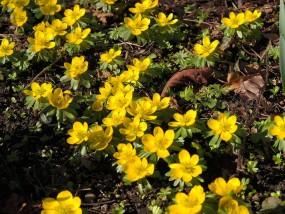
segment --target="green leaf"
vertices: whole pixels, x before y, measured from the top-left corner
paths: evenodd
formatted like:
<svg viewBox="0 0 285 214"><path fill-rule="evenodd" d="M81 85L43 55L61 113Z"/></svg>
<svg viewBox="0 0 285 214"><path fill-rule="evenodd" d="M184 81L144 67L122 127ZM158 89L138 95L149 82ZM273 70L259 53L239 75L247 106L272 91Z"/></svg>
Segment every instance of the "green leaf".
<svg viewBox="0 0 285 214"><path fill-rule="evenodd" d="M65 110L63 110L63 114L72 121L76 120L75 119L75 115L70 112L69 112Z"/></svg>

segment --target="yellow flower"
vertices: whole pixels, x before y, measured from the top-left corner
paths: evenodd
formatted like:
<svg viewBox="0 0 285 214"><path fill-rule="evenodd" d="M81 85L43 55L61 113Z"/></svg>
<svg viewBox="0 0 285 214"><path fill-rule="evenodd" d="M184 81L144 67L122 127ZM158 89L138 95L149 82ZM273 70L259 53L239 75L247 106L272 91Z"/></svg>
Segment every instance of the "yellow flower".
<svg viewBox="0 0 285 214"><path fill-rule="evenodd" d="M50 84L44 83L40 85L38 83L34 82L32 82L31 85L31 91L29 90L25 90L23 91L26 95L35 97L33 99L33 100L37 100L41 98L42 97L47 97L48 94L52 92L52 85Z"/></svg>
<svg viewBox="0 0 285 214"><path fill-rule="evenodd" d="M66 37L68 43L81 44L83 42L83 38L84 39L88 36L91 31L91 30L92 29L88 28L82 31L82 28L78 27L76 27L74 31L74 32L67 34Z"/></svg>
<svg viewBox="0 0 285 214"><path fill-rule="evenodd" d="M205 199L205 193L202 186L198 185L195 185L190 191L188 194L188 195L184 193L180 192L176 194L175 198L176 204L170 206L169 209L168 214L195 214L200 212L202 208L202 204L204 203Z"/></svg>
<svg viewBox="0 0 285 214"><path fill-rule="evenodd" d="M123 170L126 174L126 179L131 182L133 182L145 177L146 176L152 175L154 171L154 164L149 164L146 158L141 159L137 156L135 156L132 160L132 161L125 164L123 168Z"/></svg>
<svg viewBox="0 0 285 214"><path fill-rule="evenodd" d="M86 10L85 8L80 8L80 6L79 5L75 5L73 9L74 10L68 9L67 8L64 12L65 17L61 20L64 22L69 26L71 26L85 14Z"/></svg>
<svg viewBox="0 0 285 214"><path fill-rule="evenodd" d="M156 111L157 110L157 106L153 106L152 102L149 98L147 99L141 99L137 101L132 101L127 109L127 111L130 115L134 116L138 116L146 120L154 120L158 117L154 115L153 115Z"/></svg>
<svg viewBox="0 0 285 214"><path fill-rule="evenodd" d="M28 42L29 42L31 46L30 45L30 50L35 53L36 53L42 50L43 49L50 49L55 47L55 42L51 42L52 39L54 38L53 33L38 31L36 31L34 35L35 37L36 38L28 37Z"/></svg>
<svg viewBox="0 0 285 214"><path fill-rule="evenodd" d="M159 94L158 93L154 93L153 95L152 104L153 106L157 106L157 110L161 110L167 108L169 105L170 101L170 97L164 97L162 100Z"/></svg>
<svg viewBox="0 0 285 214"><path fill-rule="evenodd" d="M49 15L53 16L55 13L60 11L61 9L61 5L59 4L57 4L57 0L42 0L40 1L36 1L36 4L40 6L40 11L45 15Z"/></svg>
<svg viewBox="0 0 285 214"><path fill-rule="evenodd" d="M109 82L105 82L104 85L104 87L100 87L99 90L99 91L101 93L96 95L96 99L101 100L99 101L104 101L108 98L112 91L112 87Z"/></svg>
<svg viewBox="0 0 285 214"><path fill-rule="evenodd" d="M101 2L109 5L116 4L114 3L118 0L100 0Z"/></svg>
<svg viewBox="0 0 285 214"><path fill-rule="evenodd" d="M132 30L132 34L137 36L138 35L139 35L143 32L141 31L145 31L149 28L150 20L151 19L145 18L142 19L141 13L140 15L139 13L135 15L133 19L132 19L128 17L124 18L124 22L127 28L131 29Z"/></svg>
<svg viewBox="0 0 285 214"><path fill-rule="evenodd" d="M9 43L9 40L6 38L5 38L1 41L0 50L0 58L2 57L9 56L13 54L13 49L15 45L15 42L13 42Z"/></svg>
<svg viewBox="0 0 285 214"><path fill-rule="evenodd" d="M102 111L103 109L103 102L101 100L97 100L93 102L92 106L91 106L94 111Z"/></svg>
<svg viewBox="0 0 285 214"><path fill-rule="evenodd" d="M195 44L194 47L194 53L199 55L203 58L205 58L207 57L216 50L217 45L218 47L219 42L220 41L216 40L211 43L209 38L208 36L204 36L203 39L203 45L199 44Z"/></svg>
<svg viewBox="0 0 285 214"><path fill-rule="evenodd" d="M121 51L120 49L116 51L115 51L112 47L109 51L100 55L100 62L105 62L109 64L117 57L121 55Z"/></svg>
<svg viewBox="0 0 285 214"><path fill-rule="evenodd" d="M117 162L118 165L123 165L127 163L131 160L136 156L136 149L132 147L132 146L129 142L128 144L120 143L117 147L118 152L114 153L113 156L114 158L118 159Z"/></svg>
<svg viewBox="0 0 285 214"><path fill-rule="evenodd" d="M161 127L155 127L153 133L153 135L149 134L145 134L142 138L142 142L144 145L144 150L151 153L156 153L158 157L163 158L168 157L170 154L168 150L167 150L171 145L173 143L174 137L174 131L172 130L168 130L164 133Z"/></svg>
<svg viewBox="0 0 285 214"><path fill-rule="evenodd" d="M147 128L147 123L145 122L140 122L140 118L137 116L132 120L129 118L125 117L123 121L123 124L125 128L120 128L119 131L121 134L126 135L126 140L131 142L134 141L135 141L136 137L142 137L144 134L144 132Z"/></svg>
<svg viewBox="0 0 285 214"><path fill-rule="evenodd" d="M188 110L184 115L178 114L180 113L175 113L173 116L176 121L177 122L169 122L168 125L172 127L184 127L186 128L192 126L195 122L197 114L197 111L193 110Z"/></svg>
<svg viewBox="0 0 285 214"><path fill-rule="evenodd" d="M79 56L81 57L73 57L72 60L71 64L66 62L64 63L64 67L65 67L67 71L66 72L66 76L70 78L74 78L83 73L87 71L88 67L88 63L89 62L85 61L84 56Z"/></svg>
<svg viewBox="0 0 285 214"><path fill-rule="evenodd" d="M239 13L236 17L235 13L231 12L230 11L229 18L222 18L221 22L228 27L233 28L231 29L235 29L237 28L241 25L244 24L245 20L245 14L243 13Z"/></svg>
<svg viewBox="0 0 285 214"><path fill-rule="evenodd" d="M244 14L245 14L245 21L248 22L252 22L259 18L261 15L261 11L255 10L254 10L253 14L251 11L247 10L246 10Z"/></svg>
<svg viewBox="0 0 285 214"><path fill-rule="evenodd" d="M170 13L167 17L165 13L161 12L158 14L158 18L154 18L158 23L159 24L157 25L162 27L175 24L177 21L178 23L178 19L173 19L173 13Z"/></svg>
<svg viewBox="0 0 285 214"><path fill-rule="evenodd" d="M132 101L132 97L133 93L132 90L131 90L126 93L124 93L121 91L117 91L113 96L109 96L106 107L109 110L114 110L120 108L124 108L128 107L131 101Z"/></svg>
<svg viewBox="0 0 285 214"><path fill-rule="evenodd" d="M13 10L12 15L11 22L17 26L19 27L24 25L27 21L28 20L27 13L23 8L18 8L18 7Z"/></svg>
<svg viewBox="0 0 285 214"><path fill-rule="evenodd" d="M51 91L47 96L49 101L51 105L57 108L58 109L66 109L72 101L73 99L71 95L72 95L71 91L70 90L66 90L63 92L61 88L56 88L53 93Z"/></svg>
<svg viewBox="0 0 285 214"><path fill-rule="evenodd" d="M171 168L170 172L170 176L171 180L175 180L181 178L185 182L189 182L191 181L193 177L197 177L198 176L202 173L202 169L200 165L197 165L199 161L199 156L195 154L191 156L190 155L188 151L184 149L183 149L179 152L178 156L179 160L180 163L178 163L170 164L169 167Z"/></svg>
<svg viewBox="0 0 285 214"><path fill-rule="evenodd" d="M126 110L124 108L118 109L120 108L113 110L111 114L111 117L104 118L102 121L106 126L115 126L115 127L123 123L126 113Z"/></svg>
<svg viewBox="0 0 285 214"><path fill-rule="evenodd" d="M135 84L138 81L139 77L139 72L138 70L134 70L128 69L127 71L123 71L121 75L119 76L121 77L123 82L131 83Z"/></svg>
<svg viewBox="0 0 285 214"><path fill-rule="evenodd" d="M71 193L67 190L63 191L62 191L57 195L56 199L52 198L46 198L42 201L42 205L43 209L41 212L41 214L52 214L50 213L63 214L69 213L76 214L81 214L82 212L81 208L80 207L81 203L81 199L78 197L73 197Z"/></svg>
<svg viewBox="0 0 285 214"><path fill-rule="evenodd" d="M249 214L249 211L247 207L243 206L244 205L239 206L237 201L235 200L230 196L225 196L221 198L219 202L219 209L226 211L227 214Z"/></svg>
<svg viewBox="0 0 285 214"><path fill-rule="evenodd" d="M141 3L136 3L134 8L129 8L129 11L136 14L144 13L145 11L153 8L157 6L158 4L158 0L143 0L143 2Z"/></svg>
<svg viewBox="0 0 285 214"><path fill-rule="evenodd" d="M216 178L214 182L208 185L208 188L217 195L222 196L229 196L233 190L234 195L240 192L243 188L243 184L241 184L240 180L237 178L232 178L227 182L221 177L217 178Z"/></svg>
<svg viewBox="0 0 285 214"><path fill-rule="evenodd" d="M139 59L135 58L132 60L133 64L134 65L127 65L126 67L130 70L135 70L133 71L138 70L140 72L146 71L148 68L151 62L151 59L150 58L146 58L141 61Z"/></svg>
<svg viewBox="0 0 285 214"><path fill-rule="evenodd" d="M227 142L228 141L232 138L232 135L237 129L238 128L236 124L236 117L235 115L228 117L225 114L221 113L218 116L218 120L214 119L209 119L207 124L209 128L210 128L214 135L220 135L220 138L225 141Z"/></svg>
<svg viewBox="0 0 285 214"><path fill-rule="evenodd" d="M31 0L8 0L6 4L7 4L8 8L13 9L18 8L22 9L23 7L28 5L30 1Z"/></svg>
<svg viewBox="0 0 285 214"><path fill-rule="evenodd" d="M66 28L67 30L67 24L62 22L62 21L58 19L54 19L52 22L52 24L47 23L47 26L51 28L53 33L54 37L58 35L61 36L65 35L67 33Z"/></svg>
<svg viewBox="0 0 285 214"><path fill-rule="evenodd" d="M112 127L108 127L104 130L101 126L97 125L96 124L93 128L92 126L91 132L88 133L88 139L89 147L92 149L102 150L106 148L111 140L112 140L113 130L113 128Z"/></svg>
<svg viewBox="0 0 285 214"><path fill-rule="evenodd" d="M285 116L283 116L283 118L279 116L275 116L274 119L275 125L274 125L270 127L269 127L268 131L270 135L275 136L280 140L285 139Z"/></svg>
<svg viewBox="0 0 285 214"><path fill-rule="evenodd" d="M69 129L68 132L68 134L71 136L67 139L67 143L70 144L80 144L84 141L87 141L88 139L88 125L85 121L83 124L79 122L74 122L73 127L73 129Z"/></svg>

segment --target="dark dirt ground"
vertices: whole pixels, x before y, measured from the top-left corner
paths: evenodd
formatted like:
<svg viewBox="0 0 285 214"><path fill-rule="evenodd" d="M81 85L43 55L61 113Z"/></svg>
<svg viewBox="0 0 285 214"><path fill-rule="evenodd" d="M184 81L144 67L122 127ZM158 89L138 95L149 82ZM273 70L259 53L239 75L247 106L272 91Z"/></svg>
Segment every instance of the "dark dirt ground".
<svg viewBox="0 0 285 214"><path fill-rule="evenodd" d="M34 130L39 120L38 112L26 109L24 105L25 96L21 93L13 92L12 87L21 84L27 85L37 72L29 72L30 76L26 77L25 73L20 73L17 81L8 80L1 83L0 96L0 135L3 139L0 143L0 213L15 214L40 213L41 207L41 198L48 196L55 196L60 189L71 187L83 200L83 207L90 209L94 213L110 213L121 201L125 202L125 213L149 213L147 206L151 200L156 198L156 194L164 181L153 181L154 190L147 193L143 200L138 192L136 185L124 186L109 159L103 158L99 161L91 156L80 158L73 155L75 150L65 143L66 136L58 131L56 123L42 124L40 131ZM273 192L279 190L283 193L280 199L285 200L284 194L285 188L285 178L284 167L276 167L271 158L272 152L260 144L253 151L259 159L258 165L259 171L254 174L247 173L244 169L239 167L237 162L243 166L250 157L246 148L239 157L231 154L214 154L211 161L207 162L208 169L204 174L204 179L210 181L217 177L222 176L228 178L233 176L246 177L250 178L250 186L248 191L256 190L256 193L245 200L252 205L253 213L261 209L262 202ZM262 30L263 34L272 38L278 34L278 28L276 24L278 20L278 7L279 1L268 0L250 1L223 1L184 0L178 1L164 0L160 2L166 10L173 11L180 16L181 7L188 3L194 3L198 5L199 10L209 11L209 17L205 22L212 23L211 17L221 17L221 14L225 16L233 9L233 2L237 6L242 3L238 9L244 12L245 8L262 10L265 24ZM248 101L236 94L225 99L229 106L229 111L240 112L239 118L245 118L249 115L247 108L257 109L254 119L258 118L262 119L271 114L284 114L284 97L281 95L273 100L264 93L268 108L262 107L257 100ZM269 78L278 78L278 62L268 65L269 73ZM264 38L265 42L259 44L259 53L266 48L268 38ZM38 79L44 81L53 79L53 74L47 74ZM282 209L267 213L285 213ZM16 103L11 103L11 97L15 97ZM170 201L166 201L166 207ZM248 121L250 127L252 122Z"/></svg>

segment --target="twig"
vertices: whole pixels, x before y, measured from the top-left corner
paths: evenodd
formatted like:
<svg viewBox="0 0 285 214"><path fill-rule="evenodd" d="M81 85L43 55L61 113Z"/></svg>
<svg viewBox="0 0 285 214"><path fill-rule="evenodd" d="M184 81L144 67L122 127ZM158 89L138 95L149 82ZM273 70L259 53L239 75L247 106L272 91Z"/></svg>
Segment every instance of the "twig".
<svg viewBox="0 0 285 214"><path fill-rule="evenodd" d="M33 82L35 82L37 78L38 78L44 73L48 70L56 63L61 59L61 55L57 57L54 62L53 62L49 65L46 67L36 75L33 79L30 84Z"/></svg>

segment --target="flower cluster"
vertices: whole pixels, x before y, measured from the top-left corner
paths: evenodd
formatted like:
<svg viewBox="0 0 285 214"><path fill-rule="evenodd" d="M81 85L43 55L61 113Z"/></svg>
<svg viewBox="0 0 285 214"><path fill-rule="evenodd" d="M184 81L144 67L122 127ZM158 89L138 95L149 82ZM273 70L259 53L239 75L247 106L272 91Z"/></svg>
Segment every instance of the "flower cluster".
<svg viewBox="0 0 285 214"><path fill-rule="evenodd" d="M15 42L13 42L9 43L9 40L6 38L5 38L1 41L0 50L0 58L7 56L8 56L12 55L14 51L13 52L13 48L15 47Z"/></svg>
<svg viewBox="0 0 285 214"><path fill-rule="evenodd" d="M3 5L8 5L6 6L10 9L12 9L11 17L10 21L18 27L19 27L23 26L26 23L28 19L26 10L23 8L29 5L30 1L31 0L13 1L2 0L1 3Z"/></svg>

